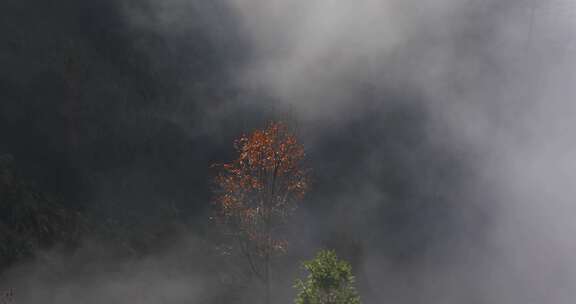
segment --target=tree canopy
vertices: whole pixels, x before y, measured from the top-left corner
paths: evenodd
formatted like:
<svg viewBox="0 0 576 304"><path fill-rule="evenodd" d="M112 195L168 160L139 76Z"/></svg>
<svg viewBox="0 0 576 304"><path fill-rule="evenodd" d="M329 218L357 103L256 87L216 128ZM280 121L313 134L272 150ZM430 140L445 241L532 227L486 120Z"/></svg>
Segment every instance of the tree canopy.
<svg viewBox="0 0 576 304"><path fill-rule="evenodd" d="M304 262L303 266L309 273L308 277L304 280L298 280L295 287L299 291L295 303L298 304L361 304L360 299L354 286L354 277L352 273L352 268L348 262L339 259L334 251L328 250L321 250L314 259Z"/></svg>

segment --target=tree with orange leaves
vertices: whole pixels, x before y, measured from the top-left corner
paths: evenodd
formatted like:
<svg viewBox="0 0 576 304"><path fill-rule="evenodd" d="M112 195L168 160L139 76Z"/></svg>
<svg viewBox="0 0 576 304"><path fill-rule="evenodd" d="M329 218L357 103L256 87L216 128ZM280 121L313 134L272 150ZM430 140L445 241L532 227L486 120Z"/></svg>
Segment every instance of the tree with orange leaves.
<svg viewBox="0 0 576 304"><path fill-rule="evenodd" d="M287 241L281 237L282 226L295 209L297 202L301 201L308 188L307 171L301 166L305 155L304 148L283 123L271 122L265 129L256 130L249 135L244 135L235 141L235 148L240 156L233 162L215 166L220 170L214 179L215 187L214 203L217 209L217 221L227 227L226 231L235 239L242 254L246 258L252 273L265 285L265 303L270 303L270 266L271 258L286 251Z"/></svg>

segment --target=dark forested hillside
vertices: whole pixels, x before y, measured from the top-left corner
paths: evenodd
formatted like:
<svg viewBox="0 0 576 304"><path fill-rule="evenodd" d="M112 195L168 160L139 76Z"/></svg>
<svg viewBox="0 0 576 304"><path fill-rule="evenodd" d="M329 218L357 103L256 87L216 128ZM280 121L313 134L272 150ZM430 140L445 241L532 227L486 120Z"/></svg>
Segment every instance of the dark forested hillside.
<svg viewBox="0 0 576 304"><path fill-rule="evenodd" d="M143 2L134 2L129 10L140 12L152 26L139 26L130 22L124 4L114 1L81 2L77 1L9 1L0 3L3 43L0 49L1 75L0 132L2 153L13 155L24 174L36 181L41 189L62 197L68 206L83 207L112 199L141 207L152 204L154 200L176 201L188 207L201 205L206 198L206 162L218 148L215 140L198 131L191 135L189 130L202 129L204 107L216 107L227 99L234 98L234 91L227 79L227 69L241 51L233 27L222 28L228 37L215 40L207 25L195 19L188 32L179 39L167 38L154 27L152 14ZM226 13L219 9L225 27Z"/></svg>

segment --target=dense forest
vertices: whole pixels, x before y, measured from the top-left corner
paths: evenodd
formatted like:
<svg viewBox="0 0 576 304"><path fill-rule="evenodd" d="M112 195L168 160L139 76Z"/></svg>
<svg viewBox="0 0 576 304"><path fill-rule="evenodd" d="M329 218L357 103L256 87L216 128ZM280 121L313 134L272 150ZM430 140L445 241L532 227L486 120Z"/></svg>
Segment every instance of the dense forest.
<svg viewBox="0 0 576 304"><path fill-rule="evenodd" d="M546 247L567 264L574 262L564 254L571 243L562 236L570 231L571 147L571 82L575 78L570 5L558 0L548 7L519 0L497 1L438 1L432 4L386 0L363 0L356 4L331 4L327 1L191 0L72 1L2 0L0 8L0 292L7 291L16 303L336 303L526 303L526 299L560 304L574 294L563 290L555 299L548 296L549 283L521 279L533 275L531 264L543 271L541 275L553 281L555 268L537 258ZM260 170L272 175L258 184L251 175ZM274 202L274 207L245 205L256 197L259 202ZM562 275L569 282L576 282L570 266ZM557 219L555 228L548 228L549 218ZM550 203L550 208L539 207L542 200ZM254 266L252 258L266 261Z"/></svg>

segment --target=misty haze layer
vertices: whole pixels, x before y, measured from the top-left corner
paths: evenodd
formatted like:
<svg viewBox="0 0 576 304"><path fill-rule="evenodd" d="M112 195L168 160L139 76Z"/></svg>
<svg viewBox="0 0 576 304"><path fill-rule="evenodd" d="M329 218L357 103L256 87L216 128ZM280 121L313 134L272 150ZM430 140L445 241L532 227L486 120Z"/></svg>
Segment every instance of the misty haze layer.
<svg viewBox="0 0 576 304"><path fill-rule="evenodd" d="M467 301L482 303L568 303L576 296L570 286L576 281L576 265L572 254L575 244L573 219L576 209L573 205L574 172L574 86L576 67L576 5L571 1L429 1L425 3L410 1L240 1L233 1L243 18L258 53L243 77L251 85L263 87L281 102L294 106L304 119L327 120L326 124L341 123L372 111L383 111L404 106L416 96L416 103L429 119L423 127L431 142L451 147L444 153L469 155L464 161L473 174L458 176L471 183L450 183L468 188L443 189L443 171L432 169L434 177L426 178L426 172L437 165L442 156L436 155L424 164L412 159L411 165L417 173L410 192L417 193L431 181L434 191L462 192L449 213L462 223L449 227L461 233L447 247L430 255L432 262L408 275L387 273L385 260L367 261L368 280L379 293L377 302L426 303L453 303ZM387 138L370 137L374 156L361 175L366 178L360 183L372 185L380 195L390 190L370 179L370 170L386 168L388 146L379 144ZM348 197L358 204L368 204L379 197L365 197L361 191ZM447 219L433 215L422 221L411 222L410 229ZM483 212L488 212L490 221L470 224ZM482 237L464 230L477 229L480 224L485 232ZM439 204L430 199L427 204ZM418 207L409 212L419 213Z"/></svg>
<svg viewBox="0 0 576 304"><path fill-rule="evenodd" d="M126 303L133 293L143 295L142 303L205 303L221 292L214 283L222 279L210 255L207 229L210 164L232 158L232 139L276 117L291 121L305 144L314 177L312 189L292 224L290 257L280 264L275 286L278 303L291 303L294 295L291 289L299 258L311 256L320 246L334 247L354 265L364 302L368 303L573 303L576 280L574 207L576 134L573 119L576 114L576 4L569 0L530 1L526 0L430 1L372 0L343 1L329 0L149 0L119 4L109 0L93 6L64 2L59 7L48 6L55 17L68 8L70 19L42 17L41 8L9 1L6 12L20 12L23 17L2 18L13 27L10 46L0 56L7 68L1 75L4 100L0 112L3 130L20 129L19 134L1 130L5 141L1 152L14 154L28 176L40 181L40 186L105 215L126 213L130 221L164 226L153 206L172 204L194 218L192 228L170 245L136 261L92 252L90 245L74 254L74 265L87 265L85 270L64 271L51 285L39 262L12 268L2 282L30 292L23 303L36 303L47 294L53 303ZM68 75L58 69L70 60L82 61L80 101L90 110L77 112L79 136L66 133L66 90L59 90ZM65 258L48 255L55 265L65 264ZM49 25L37 30L31 24L42 21ZM71 47L78 58L65 58ZM196 260L181 264L188 254Z"/></svg>

